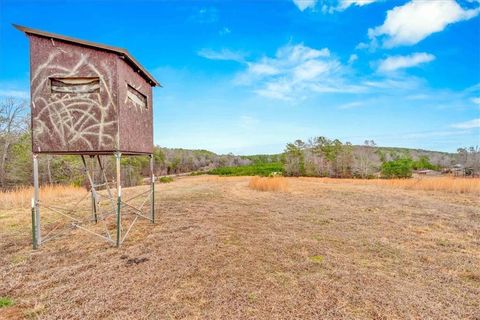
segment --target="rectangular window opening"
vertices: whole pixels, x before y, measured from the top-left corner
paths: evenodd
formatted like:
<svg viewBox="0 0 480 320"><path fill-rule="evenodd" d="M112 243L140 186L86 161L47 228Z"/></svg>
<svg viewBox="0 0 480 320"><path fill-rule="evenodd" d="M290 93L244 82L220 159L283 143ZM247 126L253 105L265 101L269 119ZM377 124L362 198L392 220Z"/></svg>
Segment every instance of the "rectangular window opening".
<svg viewBox="0 0 480 320"><path fill-rule="evenodd" d="M98 77L72 77L68 78L50 78L50 85L52 93L70 93L77 94L98 93L100 90L100 82Z"/></svg>
<svg viewBox="0 0 480 320"><path fill-rule="evenodd" d="M129 85L127 85L127 98L137 107L145 108L146 109L148 108L147 103L147 97L143 94L133 87Z"/></svg>

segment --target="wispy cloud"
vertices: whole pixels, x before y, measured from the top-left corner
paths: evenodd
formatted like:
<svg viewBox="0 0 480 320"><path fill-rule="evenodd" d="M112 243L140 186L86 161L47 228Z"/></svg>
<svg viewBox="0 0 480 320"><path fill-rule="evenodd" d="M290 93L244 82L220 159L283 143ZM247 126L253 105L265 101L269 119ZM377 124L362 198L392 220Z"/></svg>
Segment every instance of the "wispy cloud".
<svg viewBox="0 0 480 320"><path fill-rule="evenodd" d="M197 54L202 57L207 59L214 60L227 60L241 62L241 63L245 62L245 53L235 52L228 49L223 49L219 51L214 50L206 48L205 48L198 51Z"/></svg>
<svg viewBox="0 0 480 320"><path fill-rule="evenodd" d="M350 56L348 62L349 64L353 64L354 62L358 60L358 56L357 54L353 54L351 55Z"/></svg>
<svg viewBox="0 0 480 320"><path fill-rule="evenodd" d="M368 35L370 39L370 47L377 47L381 41L384 47L389 48L400 46L413 45L421 41L433 33L443 31L447 25L461 21L471 19L479 14L480 9L464 9L454 0L429 1L421 0L413 0L403 5L395 7L387 12L387 17L383 24L368 31ZM360 44L360 48L369 46L365 44Z"/></svg>
<svg viewBox="0 0 480 320"><path fill-rule="evenodd" d="M339 106L337 108L341 110L345 110L352 109L366 105L364 104L366 103L359 101L353 101L355 102L346 103Z"/></svg>
<svg viewBox="0 0 480 320"><path fill-rule="evenodd" d="M402 69L414 67L435 60L435 56L431 54L422 52L423 53L414 53L410 55L402 56L391 56L385 59L380 61L378 68L378 72L390 72Z"/></svg>
<svg viewBox="0 0 480 320"><path fill-rule="evenodd" d="M407 91L411 93L417 90L422 87L423 83L421 79L415 77L403 76L398 76L394 77L378 77L370 79L367 76L367 79L360 82L360 84L369 88L374 92L380 92L386 90L391 90L392 93L399 91Z"/></svg>
<svg viewBox="0 0 480 320"><path fill-rule="evenodd" d="M236 84L251 86L257 94L270 98L286 100L301 99L311 92L323 93L342 92L360 92L361 88L356 85L346 83L344 76L347 71L348 67L342 64L337 58L333 56L328 48L318 49L313 48L300 44L288 44L278 49L274 57L269 57L265 56L255 61L247 62L247 69L243 72L237 75L235 80Z"/></svg>
<svg viewBox="0 0 480 320"><path fill-rule="evenodd" d="M461 129L467 129L480 128L480 118L476 118L471 120L451 125L451 127Z"/></svg>
<svg viewBox="0 0 480 320"><path fill-rule="evenodd" d="M354 54L344 63L327 48L320 49L309 47L303 44L293 44L289 43L279 48L273 57L265 56L250 60L246 59L244 54L224 49L220 51L215 51L208 49L203 49L198 52L200 56L214 60L228 60L240 62L245 66L245 70L237 74L234 79L234 84L251 88L256 94L273 99L296 101L305 99L314 94L325 94L340 93L355 94L380 93L386 90L391 90L395 92L411 90L410 94L422 86L422 79L406 75L396 74L377 74L358 76L353 68L352 64L357 58ZM391 71L403 68L408 68L434 58L431 54L420 53L409 56L390 57L381 62L380 71Z"/></svg>
<svg viewBox="0 0 480 320"><path fill-rule="evenodd" d="M310 8L311 9L313 9L316 5L318 0L293 0L293 2L297 7L300 11L303 11Z"/></svg>
<svg viewBox="0 0 480 320"><path fill-rule="evenodd" d="M299 10L303 12L308 9L314 10L318 4L321 8L321 12L326 13L332 14L338 11L343 11L347 9L352 6L364 6L381 0L328 0L330 1L322 0L323 1L315 0L292 0ZM321 6L319 5L321 2Z"/></svg>
<svg viewBox="0 0 480 320"><path fill-rule="evenodd" d="M198 23L206 24L213 23L218 21L218 9L214 7L204 7L199 9L190 17L190 21L191 20Z"/></svg>
<svg viewBox="0 0 480 320"><path fill-rule="evenodd" d="M219 32L219 35L223 36L231 33L231 29L227 27L223 27Z"/></svg>
<svg viewBox="0 0 480 320"><path fill-rule="evenodd" d="M380 0L340 0L339 3L336 8L340 11L344 10L350 7L351 6L363 6L371 4Z"/></svg>

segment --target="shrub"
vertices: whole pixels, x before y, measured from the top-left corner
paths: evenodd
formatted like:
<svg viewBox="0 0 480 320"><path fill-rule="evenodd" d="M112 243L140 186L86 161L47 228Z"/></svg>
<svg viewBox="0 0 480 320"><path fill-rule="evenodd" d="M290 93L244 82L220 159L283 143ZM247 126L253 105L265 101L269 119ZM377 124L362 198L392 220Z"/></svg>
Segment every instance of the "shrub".
<svg viewBox="0 0 480 320"><path fill-rule="evenodd" d="M421 156L418 161L414 161L412 165L415 170L425 169L434 170L439 170L439 167L430 163L429 158L426 156Z"/></svg>
<svg viewBox="0 0 480 320"><path fill-rule="evenodd" d="M268 176L275 172L283 172L283 167L281 163L259 163L257 164L244 166L230 167L221 167L210 170L208 174L227 176Z"/></svg>
<svg viewBox="0 0 480 320"><path fill-rule="evenodd" d="M382 177L387 178L410 178L412 175L413 164L413 160L409 158L400 158L390 161L384 162L381 167Z"/></svg>
<svg viewBox="0 0 480 320"><path fill-rule="evenodd" d="M13 305L13 301L10 298L6 297L0 297L0 308L12 306L10 305Z"/></svg>
<svg viewBox="0 0 480 320"><path fill-rule="evenodd" d="M160 177L159 180L160 183L168 183L173 182L174 179L171 177Z"/></svg>

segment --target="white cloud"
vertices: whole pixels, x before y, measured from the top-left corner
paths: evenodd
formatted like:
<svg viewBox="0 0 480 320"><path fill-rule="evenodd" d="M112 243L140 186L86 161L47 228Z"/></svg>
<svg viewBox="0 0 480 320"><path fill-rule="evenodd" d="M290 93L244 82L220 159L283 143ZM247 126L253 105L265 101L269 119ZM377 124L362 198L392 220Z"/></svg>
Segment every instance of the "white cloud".
<svg viewBox="0 0 480 320"><path fill-rule="evenodd" d="M343 11L352 6L364 6L381 0L320 0L322 1L316 0L292 0L299 10L303 12L307 9L312 9L312 10L316 7L319 2L322 3L321 8L321 12L331 14L339 11Z"/></svg>
<svg viewBox="0 0 480 320"><path fill-rule="evenodd" d="M370 4L379 1L377 0L340 0L337 9L340 10L344 10L351 6L362 6Z"/></svg>
<svg viewBox="0 0 480 320"><path fill-rule="evenodd" d="M356 101L354 102L346 103L337 107L338 109L343 110L351 109L363 106L365 105L365 103L360 101Z"/></svg>
<svg viewBox="0 0 480 320"><path fill-rule="evenodd" d="M293 71L294 78L298 79L301 81L309 81L314 79L318 77L319 75L327 73L331 69L336 68L336 64L331 61L308 60L303 63L299 64Z"/></svg>
<svg viewBox="0 0 480 320"><path fill-rule="evenodd" d="M480 97L475 97L471 99L472 102L478 105L480 105Z"/></svg>
<svg viewBox="0 0 480 320"><path fill-rule="evenodd" d="M480 118L477 118L472 120L454 124L451 126L454 128L463 129L467 129L480 128Z"/></svg>
<svg viewBox="0 0 480 320"><path fill-rule="evenodd" d="M240 62L244 62L244 54L238 52L234 52L230 50L226 49L223 49L219 51L212 50L212 49L205 48L198 51L197 54L202 57L207 59L214 60L227 60Z"/></svg>
<svg viewBox="0 0 480 320"><path fill-rule="evenodd" d="M371 41L371 46L375 47L380 39L383 43L383 47L390 48L405 45L413 45L421 41L433 33L443 31L447 25L461 21L470 19L478 15L480 9L464 9L454 0L433 0L429 1L423 0L412 0L404 5L396 7L388 11L384 24L373 29L369 29L368 34Z"/></svg>
<svg viewBox="0 0 480 320"><path fill-rule="evenodd" d="M278 49L274 57L263 57L255 61L247 62L247 69L243 72L237 75L235 82L241 85L251 86L256 93L263 96L275 99L291 100L304 98L310 92L324 93L333 92L357 92L361 91L361 87L347 84L343 76L347 71L347 66L342 65L338 59L332 56L330 52L327 48L321 49L310 48L302 44L293 45L289 44Z"/></svg>
<svg viewBox="0 0 480 320"><path fill-rule="evenodd" d="M323 0L323 4L321 7L322 12L332 14L336 12L343 11L347 9L352 6L363 6L371 4L379 1L381 0L332 0L326 1L328 0Z"/></svg>
<svg viewBox="0 0 480 320"><path fill-rule="evenodd" d="M265 97L274 99L283 100L292 100L293 96L293 89L286 80L282 80L284 79L274 82L269 82L265 83L265 85L258 89L254 90L257 94Z"/></svg>
<svg viewBox="0 0 480 320"><path fill-rule="evenodd" d="M380 95L397 96L401 99L413 101L418 100L428 100L428 105L437 109L444 106L451 108L464 108L466 100L471 108L471 98L479 97L475 88L480 88L480 84L470 88L468 92L455 94L451 92L446 92L439 95L439 91L432 92L428 87L428 82L422 78L399 72L386 72L410 67L433 60L435 57L426 53L416 53L405 56L392 56L380 62L379 69L383 71L370 74L360 74L355 71L351 62L356 58L351 58L349 63L343 62L327 48L320 49L309 47L303 44L293 44L289 43L277 49L274 55L266 55L252 59L226 49L221 51L214 51L206 49L200 51L199 55L210 59L223 60L232 60L240 62L244 69L234 76L231 84L243 87L261 96L272 99L288 101L294 103L317 96L325 95L325 99L333 98L332 94L352 94L359 100L357 95ZM341 109L351 108L358 105L345 105L340 107L336 104Z"/></svg>
<svg viewBox="0 0 480 320"><path fill-rule="evenodd" d="M415 90L423 86L423 79L399 75L386 77L379 74L370 76L359 77L352 69L351 63L356 59L355 55L349 58L349 63L344 64L326 48L320 49L311 48L301 44L288 44L278 49L274 57L265 56L253 61L245 61L246 69L234 78L234 84L250 87L256 93L267 98L295 101L302 100L314 94L341 93L353 93L357 94L379 92L390 90L397 92ZM397 69L411 67L435 58L422 52L411 56L390 57L382 62L381 71L392 71Z"/></svg>
<svg viewBox="0 0 480 320"><path fill-rule="evenodd" d="M314 8L317 2L317 0L293 0L293 3L297 6L300 11L303 11L309 8L312 9Z"/></svg>
<svg viewBox="0 0 480 320"><path fill-rule="evenodd" d="M402 77L396 77L392 78L388 77L375 78L366 80L361 82L361 85L371 88L373 92L385 92L385 90L400 91L405 91L411 93L418 89L423 87L424 83L422 79L417 78L409 76L404 76Z"/></svg>
<svg viewBox="0 0 480 320"><path fill-rule="evenodd" d="M249 73L253 75L264 76L269 76L279 74L281 71L276 67L265 62L261 62L257 63L248 63L249 69L248 68Z"/></svg>
<svg viewBox="0 0 480 320"><path fill-rule="evenodd" d="M351 64L358 60L358 55L354 54L350 55L348 62L350 64Z"/></svg>
<svg viewBox="0 0 480 320"><path fill-rule="evenodd" d="M431 62L435 59L434 55L422 52L424 53L414 53L410 55L404 56L391 56L385 59L380 61L378 68L378 71L383 72L391 72L399 69L403 69L412 67L416 66L420 64Z"/></svg>

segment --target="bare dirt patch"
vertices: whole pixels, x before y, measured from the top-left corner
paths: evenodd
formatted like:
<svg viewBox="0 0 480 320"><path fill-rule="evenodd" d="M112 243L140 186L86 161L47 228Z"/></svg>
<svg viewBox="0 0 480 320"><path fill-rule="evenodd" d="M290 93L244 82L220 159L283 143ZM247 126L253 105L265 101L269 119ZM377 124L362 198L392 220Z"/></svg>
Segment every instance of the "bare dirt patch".
<svg viewBox="0 0 480 320"><path fill-rule="evenodd" d="M184 177L169 184L156 185L158 203L157 224L141 223L132 232L130 239L118 250L76 229L74 237L61 237L46 244L40 250L32 251L30 245L29 210L15 208L2 210L0 217L0 295L15 300L14 310L0 310L0 318L13 314L19 317L39 317L43 319L168 319L173 318L208 319L293 319L362 319L366 318L387 319L411 318L450 319L480 319L480 201L476 195L466 194L455 195L433 191L408 190L377 185L360 185L310 178L288 178L288 192L261 192L248 188L250 177L221 178L213 176Z"/></svg>

